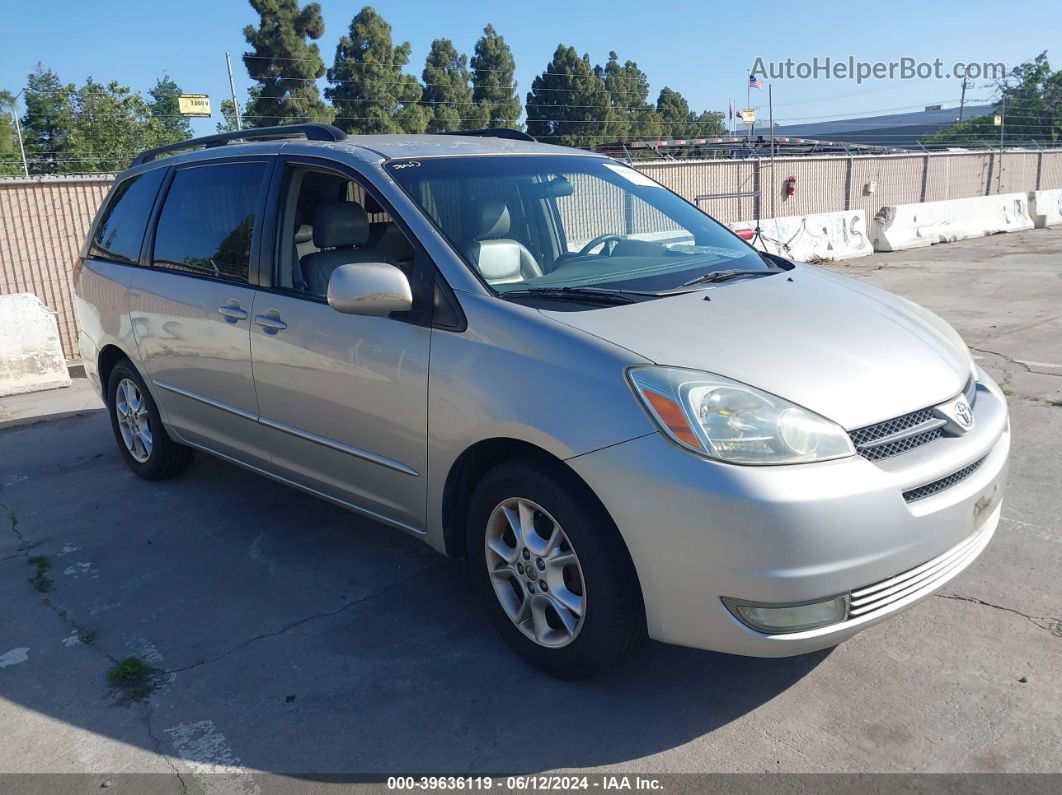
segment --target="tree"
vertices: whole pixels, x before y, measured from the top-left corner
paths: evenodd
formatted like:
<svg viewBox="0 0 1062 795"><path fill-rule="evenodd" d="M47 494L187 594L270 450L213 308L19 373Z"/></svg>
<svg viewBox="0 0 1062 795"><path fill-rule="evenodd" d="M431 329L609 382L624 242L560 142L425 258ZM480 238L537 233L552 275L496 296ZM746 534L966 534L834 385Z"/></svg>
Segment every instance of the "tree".
<svg viewBox="0 0 1062 795"><path fill-rule="evenodd" d="M149 92L151 99L148 105L149 111L156 121L161 140L156 145L179 142L194 136L189 119L180 115L178 97L184 92L168 75L164 75Z"/></svg>
<svg viewBox="0 0 1062 795"><path fill-rule="evenodd" d="M696 115L691 114L690 123L691 137L701 138L720 137L726 135L726 129L723 120L725 115L721 112L705 110Z"/></svg>
<svg viewBox="0 0 1062 795"><path fill-rule="evenodd" d="M432 114L427 126L427 131L433 133L460 129L469 126L465 123L473 119L473 91L470 85L472 74L468 69L468 60L466 55L459 53L449 39L436 39L432 43L422 76L424 83L423 101Z"/></svg>
<svg viewBox="0 0 1062 795"><path fill-rule="evenodd" d="M353 19L348 34L341 38L336 50L334 64L327 74L330 85L324 93L332 102L336 112L336 124L349 133L415 133L424 131L432 115L431 110L420 104L422 90L415 77L402 72L409 60L411 46L408 41L396 46L392 40L391 27L371 6L364 6Z"/></svg>
<svg viewBox="0 0 1062 795"><path fill-rule="evenodd" d="M667 137L676 138L685 138L689 129L691 113L687 100L680 93L665 86L661 91L656 102L656 110L661 122L662 134Z"/></svg>
<svg viewBox="0 0 1062 795"><path fill-rule="evenodd" d="M682 139L716 137L724 135L723 114L719 112L703 111L699 114L690 110L687 100L677 91L664 87L659 94L656 105L657 114L660 120L661 132L664 137Z"/></svg>
<svg viewBox="0 0 1062 795"><path fill-rule="evenodd" d="M610 114L610 98L604 82L592 69L588 54L580 58L573 47L558 45L553 57L543 73L536 77L527 96L527 131L533 136L549 143L588 148L607 140Z"/></svg>
<svg viewBox="0 0 1062 795"><path fill-rule="evenodd" d="M221 133L233 132L237 130L235 103L230 99L224 99L220 101L219 111L223 121L216 123L216 132ZM245 107L242 107L241 113L245 111Z"/></svg>
<svg viewBox="0 0 1062 795"><path fill-rule="evenodd" d="M518 120L521 113L520 101L516 92L517 86L514 80L515 64L510 48L503 37L497 33L492 24L487 24L480 39L476 42L470 64L472 70L473 98L476 108L475 113L469 115L475 117L476 126L520 129Z"/></svg>
<svg viewBox="0 0 1062 795"><path fill-rule="evenodd" d="M237 130L235 105L232 99L222 99L219 108L223 121L216 124L216 129L218 133L232 132ZM242 120L246 118L247 107L253 106L262 90L256 84L248 89L248 99L240 108ZM245 121L243 125L246 129L247 125Z"/></svg>
<svg viewBox="0 0 1062 795"><path fill-rule="evenodd" d="M63 84L55 72L38 63L36 70L29 75L23 95L26 111L22 120L23 138L30 172L34 174L55 173L66 168L70 157L70 137L74 119L73 102L75 88L74 84Z"/></svg>
<svg viewBox="0 0 1062 795"><path fill-rule="evenodd" d="M252 49L242 56L251 79L257 81L259 90L244 117L244 127L261 127L304 122L331 122L334 113L323 101L315 81L325 75L326 70L317 45L309 42L320 38L324 31L324 24L319 4L312 2L300 8L297 0L249 0L260 19L258 27L249 25L244 28L244 36Z"/></svg>
<svg viewBox="0 0 1062 795"><path fill-rule="evenodd" d="M594 71L603 81L609 96L610 112L607 136L611 141L622 141L654 139L661 135L660 122L654 106L648 102L649 84L646 74L630 59L620 65L618 54L612 51L605 66L596 66Z"/></svg>
<svg viewBox="0 0 1062 795"><path fill-rule="evenodd" d="M73 118L68 143L68 156L63 170L94 173L120 171L128 166L133 157L145 148L166 143L167 135L159 120L152 115L151 107L141 95L115 81L105 84L99 83L90 78L73 95Z"/></svg>
<svg viewBox="0 0 1062 795"><path fill-rule="evenodd" d="M1009 79L1002 82L999 87L1006 106L1000 108L1006 125L1006 117L1013 119L1010 125L1016 141L1028 140L1056 144L1062 137L1062 71L1052 71L1045 50L1032 60L1013 68ZM1006 138L1006 126L1003 132Z"/></svg>
<svg viewBox="0 0 1062 795"><path fill-rule="evenodd" d="M996 85L1001 99L995 104L994 113L1004 116L1003 143L1017 144L1033 142L1051 145L1062 139L1062 71L1052 71L1045 51L1041 52L1036 58L1014 67L1006 78ZM921 137L920 142L927 146L940 147L970 147L1000 145L1001 128L995 125L993 116L980 116L941 128Z"/></svg>
<svg viewBox="0 0 1062 795"><path fill-rule="evenodd" d="M19 175L23 173L15 126L12 121L11 113L15 112L15 96L5 90L0 90L0 175Z"/></svg>
<svg viewBox="0 0 1062 795"><path fill-rule="evenodd" d="M90 78L80 87L62 83L55 73L40 66L29 76L23 95L27 107L22 130L31 173L110 172L125 169L133 157L143 149L184 140L192 134L187 120L178 115L177 98L181 89L168 77L158 80L148 99L115 81L101 83Z"/></svg>
<svg viewBox="0 0 1062 795"><path fill-rule="evenodd" d="M955 147L959 148L968 147L998 146L1000 139L1000 127L995 125L993 115L984 115L964 120L935 130L920 137L919 141L927 148L936 149Z"/></svg>

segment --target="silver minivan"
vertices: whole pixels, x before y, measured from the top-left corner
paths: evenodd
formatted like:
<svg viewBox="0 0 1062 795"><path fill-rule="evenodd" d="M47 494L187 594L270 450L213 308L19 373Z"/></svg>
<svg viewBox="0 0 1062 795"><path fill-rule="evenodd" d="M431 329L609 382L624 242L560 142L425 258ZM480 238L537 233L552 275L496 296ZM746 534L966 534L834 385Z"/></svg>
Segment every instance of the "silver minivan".
<svg viewBox="0 0 1062 795"><path fill-rule="evenodd" d="M177 475L202 450L420 537L440 553L465 559L495 626L520 655L557 677L582 678L622 657L644 634L665 642L752 656L787 656L829 647L927 597L965 569L987 545L999 523L1010 437L1006 398L945 321L909 301L822 269L760 253L700 210L634 168L584 151L544 145L514 131L477 131L471 135L349 136L328 125L301 125L212 136L142 153L118 179L95 219L75 270L81 353L106 402L119 450L133 472L149 480Z"/></svg>

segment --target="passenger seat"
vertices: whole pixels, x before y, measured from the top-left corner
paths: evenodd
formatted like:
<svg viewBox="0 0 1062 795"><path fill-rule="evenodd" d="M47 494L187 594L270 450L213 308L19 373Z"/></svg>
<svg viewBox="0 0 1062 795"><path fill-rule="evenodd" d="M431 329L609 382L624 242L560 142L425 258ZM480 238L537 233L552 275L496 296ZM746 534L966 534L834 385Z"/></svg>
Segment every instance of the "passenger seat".
<svg viewBox="0 0 1062 795"><path fill-rule="evenodd" d="M542 270L530 251L520 242L506 237L510 230L510 214L505 202L492 200L480 203L473 218L476 228L473 240L466 249L469 259L489 284L502 284L518 282L542 276Z"/></svg>

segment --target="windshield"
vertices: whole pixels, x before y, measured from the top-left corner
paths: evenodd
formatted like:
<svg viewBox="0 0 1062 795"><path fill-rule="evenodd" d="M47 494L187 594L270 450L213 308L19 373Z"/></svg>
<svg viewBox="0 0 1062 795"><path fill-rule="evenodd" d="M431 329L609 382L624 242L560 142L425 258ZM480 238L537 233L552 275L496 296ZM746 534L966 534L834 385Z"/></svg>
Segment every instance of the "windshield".
<svg viewBox="0 0 1062 795"><path fill-rule="evenodd" d="M592 157L523 155L439 158L391 161L386 166L393 177L432 220L469 265L498 293L586 288L653 292L677 289L715 271L771 272L770 266L753 249L695 207L632 168L610 160Z"/></svg>

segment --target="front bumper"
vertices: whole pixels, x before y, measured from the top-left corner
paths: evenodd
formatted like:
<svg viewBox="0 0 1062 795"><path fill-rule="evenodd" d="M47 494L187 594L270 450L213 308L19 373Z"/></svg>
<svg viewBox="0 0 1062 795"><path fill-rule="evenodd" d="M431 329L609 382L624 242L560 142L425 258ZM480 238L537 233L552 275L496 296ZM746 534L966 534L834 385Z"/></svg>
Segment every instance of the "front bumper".
<svg viewBox="0 0 1062 795"><path fill-rule="evenodd" d="M943 439L877 463L858 456L820 463L785 466L736 466L698 458L654 434L568 460L608 508L627 544L640 579L650 636L665 642L760 657L791 656L831 646L931 595L968 566L987 544L998 525L1005 484L1010 435L1005 397L994 382L983 374L974 411L974 427L963 436ZM770 634L755 631L737 619L721 601L724 597L741 602L775 604L807 602L850 593L852 608L845 621L803 632ZM950 476L980 461L964 479L927 497L908 502L902 494Z"/></svg>

